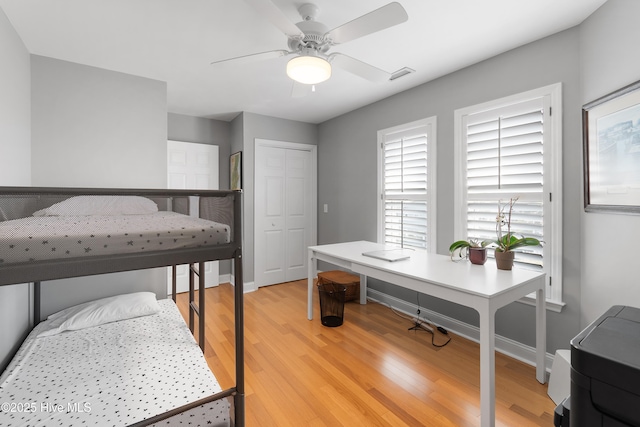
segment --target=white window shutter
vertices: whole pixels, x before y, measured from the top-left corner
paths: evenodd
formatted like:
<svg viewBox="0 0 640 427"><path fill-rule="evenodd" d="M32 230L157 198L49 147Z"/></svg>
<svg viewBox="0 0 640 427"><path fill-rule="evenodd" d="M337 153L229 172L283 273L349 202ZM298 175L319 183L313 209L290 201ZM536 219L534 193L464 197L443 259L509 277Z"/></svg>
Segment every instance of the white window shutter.
<svg viewBox="0 0 640 427"><path fill-rule="evenodd" d="M426 249L430 249L430 233L430 212L431 208L430 177L434 176L430 166L429 123L422 121L379 132L381 144L381 195L382 227L381 240L386 244L393 246Z"/></svg>
<svg viewBox="0 0 640 427"><path fill-rule="evenodd" d="M563 245L562 222L562 85L559 83L456 110L454 114L454 157L454 239L476 238L496 240L496 217L498 213L498 200L508 203L510 197L519 197L512 220L512 230L517 233L537 238L543 242L542 247L524 247L516 253L516 266L546 272L548 308L559 311L564 304L562 300L562 253Z"/></svg>
<svg viewBox="0 0 640 427"><path fill-rule="evenodd" d="M512 232L525 236L544 240L543 226L544 216L543 196L544 192L543 161L544 157L543 146L543 102L541 98L486 112L469 115L467 119L466 135L467 203L467 233L469 238L488 239L496 239L496 218L498 214L498 203L507 204L510 198L516 196L520 197L514 208L511 225ZM527 246L516 250L515 262L526 268L543 270L543 248Z"/></svg>

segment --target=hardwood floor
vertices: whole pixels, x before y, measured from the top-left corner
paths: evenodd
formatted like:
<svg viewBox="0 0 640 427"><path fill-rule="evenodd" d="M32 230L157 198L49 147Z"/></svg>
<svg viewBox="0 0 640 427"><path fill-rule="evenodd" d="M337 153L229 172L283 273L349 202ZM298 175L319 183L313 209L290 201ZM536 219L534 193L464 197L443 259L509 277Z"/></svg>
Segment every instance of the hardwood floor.
<svg viewBox="0 0 640 427"><path fill-rule="evenodd" d="M315 294L314 320L306 319L306 280L260 288L255 292L245 294L246 425L250 427L349 426L478 426L480 422L479 397L479 348L477 344L450 333L451 342L440 349L431 345L432 335L425 331L408 331L412 324L385 306L371 302L365 305L349 302L345 304L344 325L334 328L321 326L318 299ZM496 353L496 426L552 426L554 405L547 395L547 386L536 382L534 367ZM206 290L206 359L223 388L232 387L234 374L233 325L233 288L228 283ZM178 295L178 305L186 318L187 294ZM438 333L435 338L436 344L446 342L446 336Z"/></svg>

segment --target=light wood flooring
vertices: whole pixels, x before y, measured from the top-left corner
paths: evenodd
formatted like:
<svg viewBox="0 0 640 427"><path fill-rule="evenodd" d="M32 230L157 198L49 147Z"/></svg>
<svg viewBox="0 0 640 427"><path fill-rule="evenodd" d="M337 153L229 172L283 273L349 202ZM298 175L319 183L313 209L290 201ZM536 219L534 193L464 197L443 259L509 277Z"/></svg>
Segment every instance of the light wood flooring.
<svg viewBox="0 0 640 427"><path fill-rule="evenodd" d="M306 319L306 280L260 288L255 292L245 294L245 315L246 423L248 427L355 426L476 426L480 425L479 392L479 348L477 344L450 333L451 342L440 349L431 345L432 335L425 331L408 331L413 324L385 306L371 302L365 305L349 302L345 304L344 325L333 328L322 326L319 317L318 296L314 295L314 320ZM547 395L547 386L536 382L534 367L496 353L496 426L552 426L554 405ZM234 385L233 288L228 283L206 290L206 360L224 389ZM186 320L187 294L178 296L178 304ZM446 342L446 335L436 334L435 344Z"/></svg>

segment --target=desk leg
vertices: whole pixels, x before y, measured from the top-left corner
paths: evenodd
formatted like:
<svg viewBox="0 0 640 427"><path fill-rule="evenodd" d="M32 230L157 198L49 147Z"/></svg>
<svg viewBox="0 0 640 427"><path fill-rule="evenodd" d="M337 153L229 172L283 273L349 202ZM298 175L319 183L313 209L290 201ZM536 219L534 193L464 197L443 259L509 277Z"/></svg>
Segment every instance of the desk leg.
<svg viewBox="0 0 640 427"><path fill-rule="evenodd" d="M481 427L495 427L495 311L488 307L479 311L480 317L480 393Z"/></svg>
<svg viewBox="0 0 640 427"><path fill-rule="evenodd" d="M313 319L313 288L314 280L317 275L317 261L312 250L309 250L308 253L308 319L311 320Z"/></svg>
<svg viewBox="0 0 640 427"><path fill-rule="evenodd" d="M360 304L366 304L367 288L367 276L362 274L360 274Z"/></svg>
<svg viewBox="0 0 640 427"><path fill-rule="evenodd" d="M543 385L546 381L546 307L545 284L543 283L541 288L536 291L536 379Z"/></svg>

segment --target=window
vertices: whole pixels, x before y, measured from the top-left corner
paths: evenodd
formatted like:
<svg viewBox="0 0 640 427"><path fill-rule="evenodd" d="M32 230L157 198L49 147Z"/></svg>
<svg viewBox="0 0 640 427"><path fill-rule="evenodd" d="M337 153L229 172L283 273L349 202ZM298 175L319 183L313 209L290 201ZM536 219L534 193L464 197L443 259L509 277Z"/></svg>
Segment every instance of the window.
<svg viewBox="0 0 640 427"><path fill-rule="evenodd" d="M561 148L561 84L546 87L483 104L455 111L455 235L454 240L466 238L496 239L496 219L499 201L506 205L511 197L519 197L512 215L512 232L537 238L543 242L543 247L525 247L516 250L515 265L519 268L526 268L545 272L547 276L547 300L562 305L562 266L561 262L562 238L560 226L562 217Z"/></svg>
<svg viewBox="0 0 640 427"><path fill-rule="evenodd" d="M435 252L435 151L436 119L430 118L383 130L378 132L379 154L379 192L380 196L378 206L378 241L394 247L417 248Z"/></svg>

